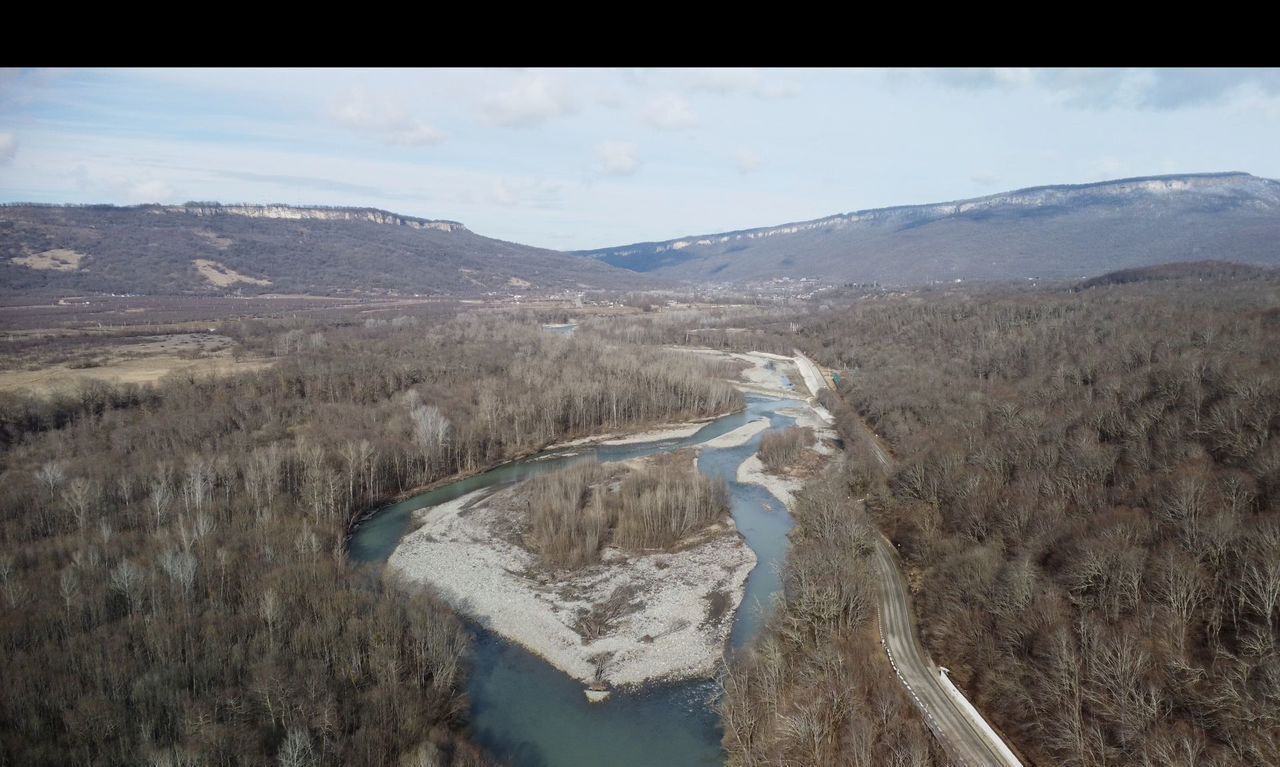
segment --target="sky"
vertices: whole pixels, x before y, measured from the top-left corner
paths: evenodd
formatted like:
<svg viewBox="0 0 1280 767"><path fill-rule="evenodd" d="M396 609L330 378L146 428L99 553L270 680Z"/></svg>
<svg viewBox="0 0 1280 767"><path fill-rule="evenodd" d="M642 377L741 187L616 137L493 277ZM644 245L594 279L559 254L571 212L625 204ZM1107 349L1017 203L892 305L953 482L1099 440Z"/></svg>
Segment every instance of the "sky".
<svg viewBox="0 0 1280 767"><path fill-rule="evenodd" d="M429 218L456 220L486 236L557 249L582 249L777 224L869 208L963 199L1034 185L1089 182L1129 176L1236 170L1280 179L1280 70L1039 70L1017 69L885 70L626 69L608 70L179 70L0 70L0 201L137 204L207 201L364 206Z"/></svg>

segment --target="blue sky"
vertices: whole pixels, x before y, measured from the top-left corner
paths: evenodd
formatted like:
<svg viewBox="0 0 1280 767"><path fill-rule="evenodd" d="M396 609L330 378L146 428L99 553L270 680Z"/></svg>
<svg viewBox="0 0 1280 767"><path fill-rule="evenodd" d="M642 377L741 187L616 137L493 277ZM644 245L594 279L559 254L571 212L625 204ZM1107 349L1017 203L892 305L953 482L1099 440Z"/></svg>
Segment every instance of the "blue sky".
<svg viewBox="0 0 1280 767"><path fill-rule="evenodd" d="M858 209L964 198L1038 184L1085 182L1136 175L1237 170L1280 179L1280 70L467 70L13 70L0 72L0 201L166 203L194 200L373 206L422 217L459 220L480 234L553 248L587 248L787 222Z"/></svg>

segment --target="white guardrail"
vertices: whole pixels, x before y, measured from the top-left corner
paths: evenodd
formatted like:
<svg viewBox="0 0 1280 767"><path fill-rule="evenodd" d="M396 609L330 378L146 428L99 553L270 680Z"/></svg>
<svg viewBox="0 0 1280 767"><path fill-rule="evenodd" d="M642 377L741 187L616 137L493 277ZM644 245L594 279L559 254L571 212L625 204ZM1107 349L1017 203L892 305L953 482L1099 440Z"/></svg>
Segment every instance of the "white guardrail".
<svg viewBox="0 0 1280 767"><path fill-rule="evenodd" d="M1009 748L1003 738L999 736L976 708L954 684L950 678L946 668L940 668L939 674L943 687L947 693L966 713L971 722L978 726L986 737L989 743L993 745L1006 764L1015 767L1024 767L1020 761Z"/></svg>

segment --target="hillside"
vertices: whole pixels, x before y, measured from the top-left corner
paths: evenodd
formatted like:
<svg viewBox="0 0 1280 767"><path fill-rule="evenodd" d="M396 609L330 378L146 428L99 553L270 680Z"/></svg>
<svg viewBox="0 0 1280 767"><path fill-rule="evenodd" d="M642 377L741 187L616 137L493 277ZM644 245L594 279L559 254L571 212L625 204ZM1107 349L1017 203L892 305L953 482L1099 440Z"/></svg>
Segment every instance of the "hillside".
<svg viewBox="0 0 1280 767"><path fill-rule="evenodd" d="M461 294L506 293L565 288L630 288L650 281L608 265L586 262L567 254L500 241L475 234L458 222L419 219L372 209L190 203L182 206L65 206L13 205L0 207L0 292L99 292L141 294L243 293L376 294Z"/></svg>
<svg viewBox="0 0 1280 767"><path fill-rule="evenodd" d="M1037 187L962 201L861 211L777 226L577 252L583 256L639 272L697 282L739 282L783 277L811 277L833 282L876 282L899 285L951 280L1044 278L1067 279L1166 262L1216 259L1259 265L1280 265L1280 182L1237 172L1136 178L1082 185Z"/></svg>
<svg viewBox="0 0 1280 767"><path fill-rule="evenodd" d="M1191 262L1181 262L1114 271L1085 280L1077 286L1082 290L1095 287L1143 282L1174 280L1197 280L1201 281L1222 280L1243 280L1271 276L1270 270L1248 265L1214 260Z"/></svg>

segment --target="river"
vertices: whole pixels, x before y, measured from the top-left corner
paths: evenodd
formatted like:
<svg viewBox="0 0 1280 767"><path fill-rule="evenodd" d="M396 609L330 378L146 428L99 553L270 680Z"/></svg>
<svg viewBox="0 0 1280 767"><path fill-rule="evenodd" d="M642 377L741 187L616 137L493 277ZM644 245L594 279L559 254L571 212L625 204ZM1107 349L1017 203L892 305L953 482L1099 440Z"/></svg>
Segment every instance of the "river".
<svg viewBox="0 0 1280 767"><path fill-rule="evenodd" d="M583 685L527 651L473 624L474 650L469 689L472 739L502 760L521 767L593 767L606 764L627 767L658 765L703 767L722 764L721 733L714 703L720 688L710 679L649 685L637 691L616 691L603 703L589 704L583 693ZM786 428L795 421L778 411L807 405L799 401L748 397L746 410L712 421L691 437L630 445L577 448L523 459L438 488L380 510L360 525L349 543L349 556L355 562L385 562L408 529L412 513L490 486L514 482L594 457L603 462L618 461L695 446L761 417L768 417L772 429ZM744 600L736 615L730 642L733 649L741 647L759 632L764 609L780 586L779 572L786 554L792 521L782 504L763 487L736 483L737 466L755 453L765 431L740 447L702 450L697 468L708 477L725 479L730 492L731 512L742 534L759 560L748 579Z"/></svg>

